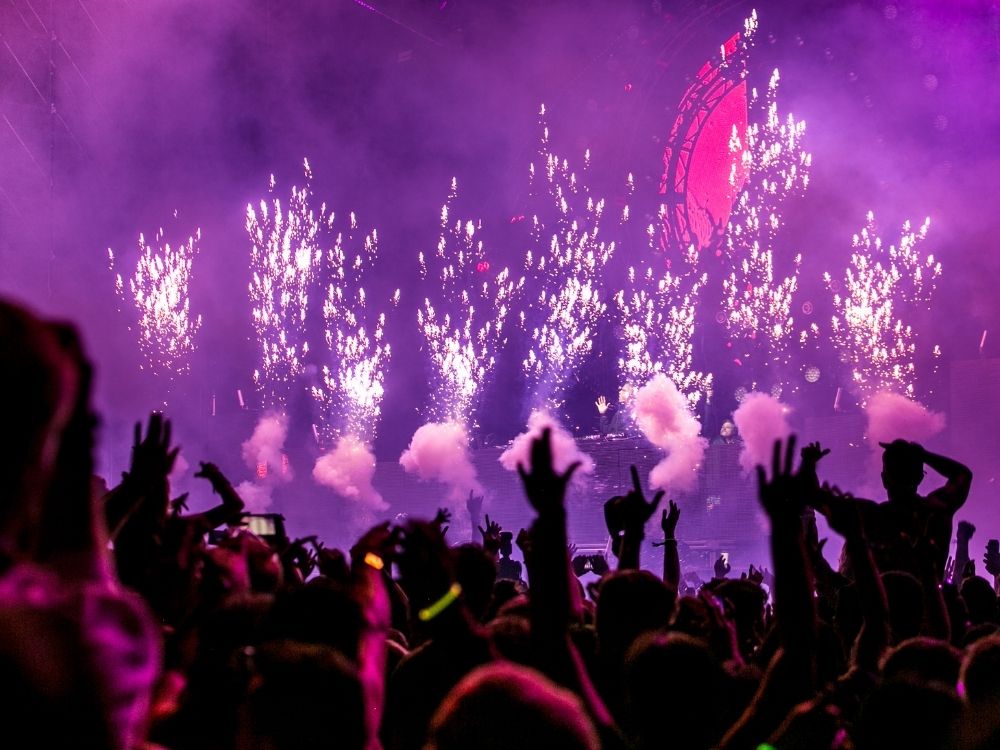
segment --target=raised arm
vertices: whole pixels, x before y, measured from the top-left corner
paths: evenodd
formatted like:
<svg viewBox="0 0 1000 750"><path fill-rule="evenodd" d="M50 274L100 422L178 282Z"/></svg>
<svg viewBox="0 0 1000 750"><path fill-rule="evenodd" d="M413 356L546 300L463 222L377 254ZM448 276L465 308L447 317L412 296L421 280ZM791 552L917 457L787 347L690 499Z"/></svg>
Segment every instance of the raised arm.
<svg viewBox="0 0 1000 750"><path fill-rule="evenodd" d="M632 488L626 495L612 498L605 503L605 518L609 532L613 539L613 548L619 559L618 570L640 569L640 555L646 521L654 514L665 493L663 490L656 492L650 502L646 501L642 488L637 468L633 464L630 468Z"/></svg>
<svg viewBox="0 0 1000 750"><path fill-rule="evenodd" d="M930 497L942 503L953 512L957 510L965 503L971 487L972 473L968 467L957 461L939 454L935 454L920 447L923 463L945 478L947 484L931 493Z"/></svg>
<svg viewBox="0 0 1000 750"><path fill-rule="evenodd" d="M673 500L669 500L669 509L663 509L661 520L661 528L664 534L663 573L663 581L677 591L680 585L680 566L676 533L676 527L680 514L680 509Z"/></svg>
<svg viewBox="0 0 1000 750"><path fill-rule="evenodd" d="M805 545L801 516L804 505L803 497L809 491L807 482L792 470L795 440L793 435L784 447L780 440L775 443L770 480L762 466L757 467L760 501L771 522L771 544L774 567L774 609L781 647L770 664L755 698L736 724L728 731L720 746L728 750L753 748L770 736L794 706L813 697L815 690L816 615L813 579Z"/></svg>
<svg viewBox="0 0 1000 750"><path fill-rule="evenodd" d="M194 523L206 529L213 529L224 524L235 525L240 521L242 512L244 508L244 502L220 469L213 463L201 462L199 471L194 476L207 479L210 483L214 493L220 496L221 504L202 512L185 516L184 520L190 523Z"/></svg>
<svg viewBox="0 0 1000 750"><path fill-rule="evenodd" d="M128 526L131 534L148 535L166 518L169 501L169 476L180 449L172 446L170 422L159 413L155 412L150 415L145 435L141 423L136 423L129 471L123 475L121 484L111 490L105 498L105 516L110 537L115 542Z"/></svg>
<svg viewBox="0 0 1000 750"><path fill-rule="evenodd" d="M802 689L809 690L813 688L816 627L816 614L813 577L806 550L801 517L804 504L803 493L808 489L792 469L795 441L794 435L786 443L784 463L782 461L780 440L775 444L771 480L767 479L764 467L757 466L760 501L771 522L771 544L775 578L774 609L782 645L789 660L801 668Z"/></svg>
<svg viewBox="0 0 1000 750"><path fill-rule="evenodd" d="M568 484L579 463L573 463L562 473L554 469L551 448L551 432L548 428L532 444L530 469L519 465L518 469L529 502L538 515L530 529L530 553L526 557L530 590L531 636L536 665L553 680L577 692L597 724L606 729L612 725L611 717L592 684L580 657L568 636L572 609L570 586L572 575L567 550L565 495Z"/></svg>
<svg viewBox="0 0 1000 750"><path fill-rule="evenodd" d="M351 551L353 588L361 605L364 623L358 650L359 672L365 693L367 742L365 750L380 750L379 732L384 709L386 666L386 634L391 625L391 605L384 579L384 567L391 562L391 534L388 521L368 531L357 543Z"/></svg>

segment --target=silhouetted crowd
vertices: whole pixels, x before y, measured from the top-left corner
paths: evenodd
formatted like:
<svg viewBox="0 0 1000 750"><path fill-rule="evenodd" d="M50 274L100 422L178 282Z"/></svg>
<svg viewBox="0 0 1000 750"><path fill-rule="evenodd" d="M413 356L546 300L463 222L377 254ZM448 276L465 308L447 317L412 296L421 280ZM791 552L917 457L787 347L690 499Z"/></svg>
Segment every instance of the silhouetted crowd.
<svg viewBox="0 0 1000 750"><path fill-rule="evenodd" d="M758 500L770 523L771 569L734 572L720 559L713 580L695 585L682 573L677 547L682 511L660 492L648 498L633 467L631 486L604 506L613 557L574 554L567 541L565 494L576 466L555 469L548 431L533 442L529 465L520 466L525 501L535 520L515 535L482 515L482 499L471 496L467 506L478 541L449 546L446 512L431 520L375 524L346 551L246 528L243 502L216 465L202 463L199 472L219 500L208 512L188 513L183 498L171 499L168 477L177 457L169 422L157 413L136 429L129 470L111 490L92 476L96 417L91 406L91 367L73 327L46 321L11 303L0 303L0 374L8 417L0 436L5 495L0 507L0 666L4 691L0 737L4 747L157 748L385 748L389 750L663 748L749 750L1000 747L1000 622L995 581L975 575L970 524L958 522L955 559L948 558L955 515L968 497L972 473L961 463L902 440L883 445L884 502L857 499L821 482L819 470L827 451L814 442L797 451L795 438L776 444L770 466L757 468ZM845 541L836 570L823 557L817 514ZM663 547L663 569L654 573L639 568L644 544ZM1000 549L989 543L982 564L990 576L1000 575ZM917 492L928 468L941 485L925 496ZM592 572L600 579L585 589L578 576Z"/></svg>

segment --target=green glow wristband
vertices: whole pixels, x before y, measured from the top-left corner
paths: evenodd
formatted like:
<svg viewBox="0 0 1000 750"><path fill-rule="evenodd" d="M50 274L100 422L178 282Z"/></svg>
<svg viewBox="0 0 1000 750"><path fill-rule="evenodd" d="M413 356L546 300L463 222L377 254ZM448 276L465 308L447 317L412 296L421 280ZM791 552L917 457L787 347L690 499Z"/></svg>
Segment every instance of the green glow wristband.
<svg viewBox="0 0 1000 750"><path fill-rule="evenodd" d="M426 622L432 620L440 614L458 599L462 592L462 586L457 582L452 584L446 593L439 599L425 608L418 610L418 618L422 621Z"/></svg>

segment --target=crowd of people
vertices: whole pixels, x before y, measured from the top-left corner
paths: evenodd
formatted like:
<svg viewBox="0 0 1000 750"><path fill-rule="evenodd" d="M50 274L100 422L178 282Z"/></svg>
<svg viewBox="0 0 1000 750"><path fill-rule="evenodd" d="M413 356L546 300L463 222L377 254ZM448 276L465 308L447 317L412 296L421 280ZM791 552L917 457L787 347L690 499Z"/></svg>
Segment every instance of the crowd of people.
<svg viewBox="0 0 1000 750"><path fill-rule="evenodd" d="M1000 745L1000 620L995 583L976 574L970 524L958 522L954 560L948 557L955 516L968 496L972 473L960 463L901 440L883 446L884 502L858 499L820 482L824 449L814 442L797 451L794 437L776 444L770 466L757 468L758 501L770 522L771 568L737 572L719 564L714 580L692 587L676 553L683 511L660 491L648 497L634 468L632 485L604 505L613 555L575 555L567 543L565 492L577 466L555 469L548 431L538 436L520 475L531 524L515 534L483 516L480 499L469 498L477 541L449 546L446 517L374 525L343 552L316 541L252 534L243 523L243 502L216 466L203 462L199 474L219 499L215 508L195 514L171 496L168 477L177 455L168 420L156 413L136 431L129 470L110 490L92 476L96 416L91 407L91 366L73 327L47 321L12 303L0 303L0 381L9 397L0 453L7 487L0 509L0 667L5 672L2 733L9 747L162 748L384 748L388 750L665 748L746 750L825 748L987 748ZM824 561L816 514L845 540L837 568ZM640 551L648 544L663 546L662 571L640 570ZM982 564L989 575L1000 575L1000 548L988 543ZM944 482L924 497L917 491L928 468ZM587 572L600 578L586 589L577 577Z"/></svg>

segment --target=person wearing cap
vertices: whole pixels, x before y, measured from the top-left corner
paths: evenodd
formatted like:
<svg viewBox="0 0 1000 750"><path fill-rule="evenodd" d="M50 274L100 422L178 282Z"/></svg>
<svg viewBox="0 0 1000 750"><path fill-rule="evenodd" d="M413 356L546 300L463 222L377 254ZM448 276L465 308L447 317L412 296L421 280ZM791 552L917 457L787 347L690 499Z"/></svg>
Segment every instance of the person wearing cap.
<svg viewBox="0 0 1000 750"><path fill-rule="evenodd" d="M954 459L930 452L918 443L898 439L888 443L879 443L883 450L881 479L888 499L881 503L822 492L825 497L816 508L826 515L837 502L856 502L866 536L880 572L899 570L916 574L919 570L919 555L931 554L939 576L943 574L950 544L954 515L966 502L971 487L972 473L969 468ZM918 489L926 475L926 467L945 478L945 483L925 495L919 494Z"/></svg>

